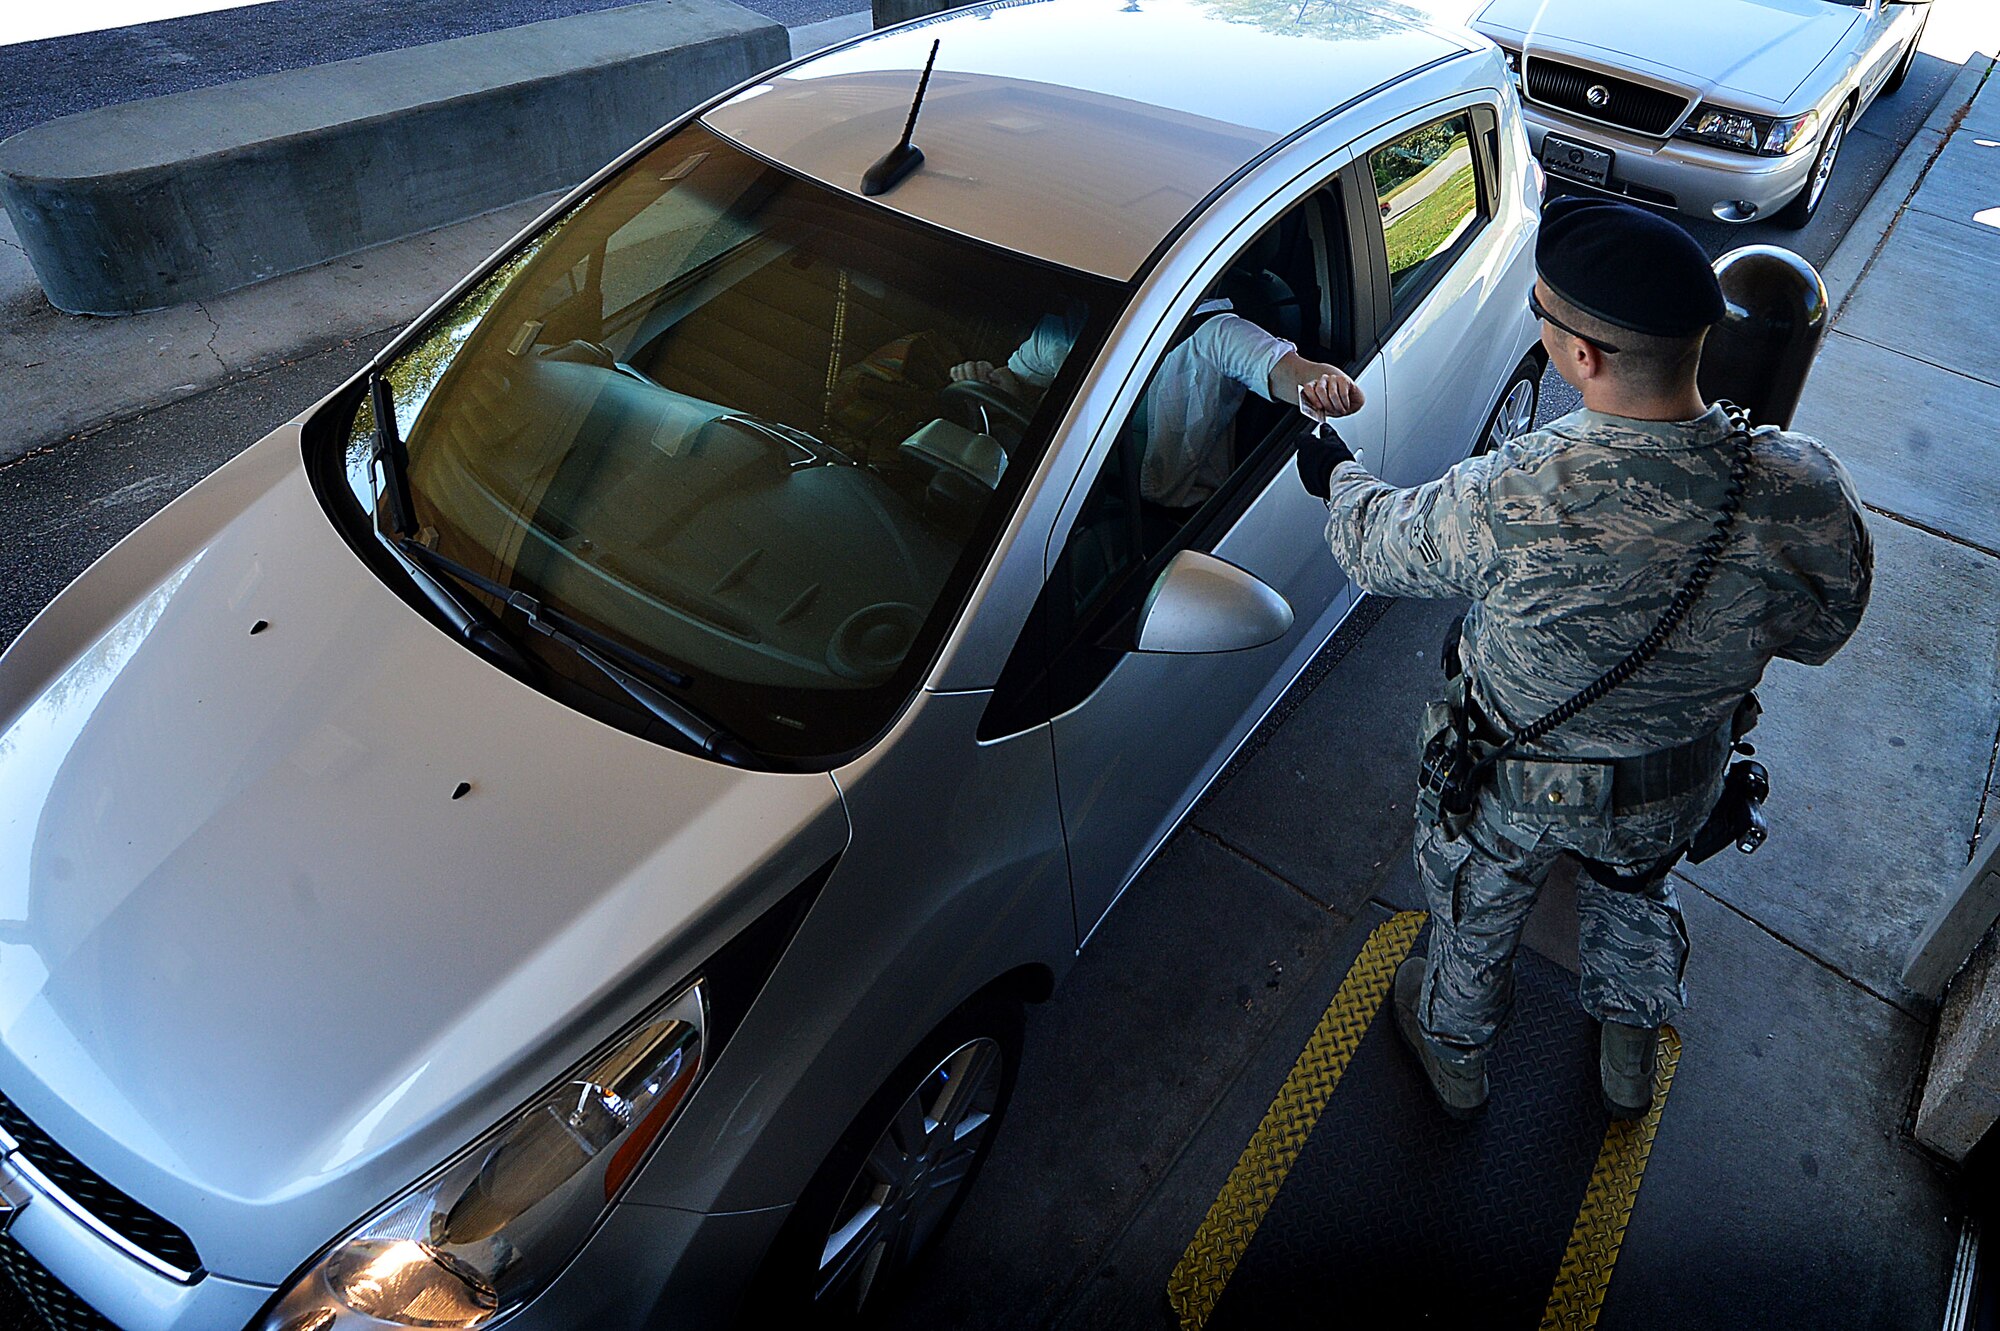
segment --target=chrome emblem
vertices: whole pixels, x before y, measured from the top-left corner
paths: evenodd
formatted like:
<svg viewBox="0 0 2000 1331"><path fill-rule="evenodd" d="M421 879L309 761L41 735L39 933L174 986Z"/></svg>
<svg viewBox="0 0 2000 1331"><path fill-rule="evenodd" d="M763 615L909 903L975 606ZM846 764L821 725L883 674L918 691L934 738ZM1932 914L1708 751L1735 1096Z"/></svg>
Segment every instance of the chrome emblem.
<svg viewBox="0 0 2000 1331"><path fill-rule="evenodd" d="M1606 85L1596 84L1589 87L1586 92L1586 100L1591 107L1601 109L1607 106L1611 97L1610 89Z"/></svg>

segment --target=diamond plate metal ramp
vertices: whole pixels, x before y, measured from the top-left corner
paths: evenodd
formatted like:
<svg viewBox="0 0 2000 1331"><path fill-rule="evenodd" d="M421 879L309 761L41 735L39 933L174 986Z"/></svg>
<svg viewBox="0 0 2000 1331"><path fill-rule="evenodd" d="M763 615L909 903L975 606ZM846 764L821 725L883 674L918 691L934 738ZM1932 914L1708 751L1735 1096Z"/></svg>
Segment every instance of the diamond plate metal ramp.
<svg viewBox="0 0 2000 1331"><path fill-rule="evenodd" d="M1637 1123L1608 1123L1598 1097L1595 1023L1576 1006L1571 976L1525 949L1517 956L1516 1004L1491 1068L1492 1101L1477 1121L1463 1125L1444 1116L1396 1033L1387 995L1396 965L1422 943L1423 914L1405 911L1382 924L1370 936L1169 1281L1168 1297L1183 1331L1336 1326L1358 1318L1388 1318L1393 1324L1492 1328L1586 1328L1595 1326L1679 1055L1678 1036L1666 1029L1654 1110Z"/></svg>

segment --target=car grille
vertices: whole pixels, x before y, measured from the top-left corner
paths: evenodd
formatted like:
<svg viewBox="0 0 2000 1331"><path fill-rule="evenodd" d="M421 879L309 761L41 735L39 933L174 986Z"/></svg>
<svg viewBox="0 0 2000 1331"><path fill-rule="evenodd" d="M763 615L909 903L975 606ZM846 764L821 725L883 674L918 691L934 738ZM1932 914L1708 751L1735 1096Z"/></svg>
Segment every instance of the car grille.
<svg viewBox="0 0 2000 1331"><path fill-rule="evenodd" d="M79 1298L10 1237L0 1233L0 1266L21 1296L40 1318L40 1324L52 1331L117 1331L114 1325ZM31 1323L19 1318L0 1301L0 1316L6 1316L6 1325L25 1331L35 1331Z"/></svg>
<svg viewBox="0 0 2000 1331"><path fill-rule="evenodd" d="M1689 97L1557 61L1531 56L1526 59L1526 91L1532 101L1653 136L1666 136L1688 107ZM1592 106L1588 92L1596 85L1607 90L1609 99L1601 106Z"/></svg>
<svg viewBox="0 0 2000 1331"><path fill-rule="evenodd" d="M21 1156L84 1211L140 1249L190 1276L200 1273L202 1264L193 1244L184 1231L111 1185L54 1141L8 1099L0 1095L0 1127L17 1143Z"/></svg>

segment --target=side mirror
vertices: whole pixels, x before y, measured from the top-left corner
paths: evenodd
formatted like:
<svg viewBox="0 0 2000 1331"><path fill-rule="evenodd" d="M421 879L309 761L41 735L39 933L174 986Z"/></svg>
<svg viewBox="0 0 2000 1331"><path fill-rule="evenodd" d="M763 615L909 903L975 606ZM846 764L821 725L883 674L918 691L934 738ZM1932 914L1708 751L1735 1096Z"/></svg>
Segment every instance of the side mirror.
<svg viewBox="0 0 2000 1331"><path fill-rule="evenodd" d="M1266 645L1286 635L1293 623L1293 610L1276 591L1246 571L1206 553L1184 550L1174 556L1148 594L1136 624L1136 651L1159 653L1206 653L1240 651Z"/></svg>

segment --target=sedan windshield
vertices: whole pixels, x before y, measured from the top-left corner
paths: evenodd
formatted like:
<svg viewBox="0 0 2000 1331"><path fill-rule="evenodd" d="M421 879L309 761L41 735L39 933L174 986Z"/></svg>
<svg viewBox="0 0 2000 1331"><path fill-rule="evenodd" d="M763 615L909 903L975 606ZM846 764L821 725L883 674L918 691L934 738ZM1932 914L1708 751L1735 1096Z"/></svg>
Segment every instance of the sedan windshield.
<svg viewBox="0 0 2000 1331"><path fill-rule="evenodd" d="M1094 346L1121 293L1107 283L948 235L768 165L697 125L668 138L538 235L440 315L386 369L407 451L417 539L443 557L642 654L685 704L771 757L804 762L853 751L881 732L918 682L1044 445L1079 367L1033 384L992 373L1042 323L1061 321L1075 349ZM366 507L387 506L379 470L368 465L374 416L364 401L349 438L349 478ZM563 653L539 651L543 668L607 697L603 679Z"/></svg>

